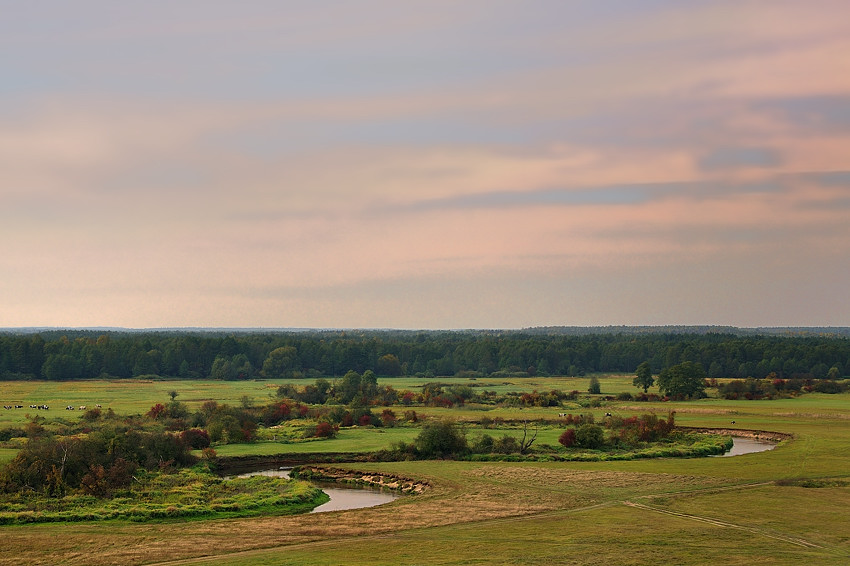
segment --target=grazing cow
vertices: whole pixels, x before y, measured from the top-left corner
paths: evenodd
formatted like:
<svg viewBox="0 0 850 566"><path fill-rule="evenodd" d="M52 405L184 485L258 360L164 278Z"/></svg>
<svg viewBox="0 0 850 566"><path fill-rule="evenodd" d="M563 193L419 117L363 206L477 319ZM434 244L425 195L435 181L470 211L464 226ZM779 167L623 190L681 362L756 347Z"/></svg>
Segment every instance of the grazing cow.
<svg viewBox="0 0 850 566"><path fill-rule="evenodd" d="M730 422L732 423L730 424L736 424L736 421L734 420Z"/></svg>
<svg viewBox="0 0 850 566"><path fill-rule="evenodd" d="M84 405L82 406L81 407L80 405L79 410L86 410L86 406Z"/></svg>
<svg viewBox="0 0 850 566"><path fill-rule="evenodd" d="M76 409L73 406L69 405L64 409L72 411Z"/></svg>
<svg viewBox="0 0 850 566"><path fill-rule="evenodd" d="M14 408L19 409L19 408L23 408L23 405L15 405Z"/></svg>
<svg viewBox="0 0 850 566"><path fill-rule="evenodd" d="M562 418L566 417L567 415L567 413L559 413L558 416Z"/></svg>
<svg viewBox="0 0 850 566"><path fill-rule="evenodd" d="M609 412L606 412L605 415L606 417L610 417L613 415Z"/></svg>
<svg viewBox="0 0 850 566"><path fill-rule="evenodd" d="M100 404L96 404L96 408L100 409L101 408L102 408Z"/></svg>

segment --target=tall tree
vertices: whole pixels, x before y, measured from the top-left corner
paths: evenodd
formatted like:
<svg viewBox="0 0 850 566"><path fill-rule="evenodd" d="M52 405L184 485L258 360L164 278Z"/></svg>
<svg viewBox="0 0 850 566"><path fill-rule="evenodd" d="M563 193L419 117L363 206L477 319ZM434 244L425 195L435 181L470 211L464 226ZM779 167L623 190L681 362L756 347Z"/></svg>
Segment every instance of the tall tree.
<svg viewBox="0 0 850 566"><path fill-rule="evenodd" d="M676 397L704 397L705 381L705 372L701 364L688 361L664 369L658 376L658 388L666 395Z"/></svg>
<svg viewBox="0 0 850 566"><path fill-rule="evenodd" d="M633 385L636 387L642 387L645 393L647 392L649 387L653 385L655 381L652 375L651 367L648 361L644 361L636 368L636 376L633 380Z"/></svg>
<svg viewBox="0 0 850 566"><path fill-rule="evenodd" d="M297 355L297 351L295 347L291 346L284 346L272 350L264 362L262 368L263 375L267 378L272 379L277 379L291 376L295 368Z"/></svg>

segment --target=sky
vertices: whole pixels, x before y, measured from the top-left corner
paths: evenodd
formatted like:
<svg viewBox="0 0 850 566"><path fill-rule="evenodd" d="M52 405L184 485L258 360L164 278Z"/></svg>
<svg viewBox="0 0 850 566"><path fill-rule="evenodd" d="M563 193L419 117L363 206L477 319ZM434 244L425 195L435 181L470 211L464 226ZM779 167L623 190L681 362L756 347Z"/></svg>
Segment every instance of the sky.
<svg viewBox="0 0 850 566"><path fill-rule="evenodd" d="M220 1L216 0L0 2L0 327L36 326L386 328L439 329L617 325L850 326L850 3L844 1L484 0Z"/></svg>

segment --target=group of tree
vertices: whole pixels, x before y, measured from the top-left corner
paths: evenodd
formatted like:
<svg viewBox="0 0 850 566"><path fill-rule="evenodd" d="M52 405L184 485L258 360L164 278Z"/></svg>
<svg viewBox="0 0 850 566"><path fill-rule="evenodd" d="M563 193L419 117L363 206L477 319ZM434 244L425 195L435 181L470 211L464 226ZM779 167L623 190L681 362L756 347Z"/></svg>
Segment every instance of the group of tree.
<svg viewBox="0 0 850 566"><path fill-rule="evenodd" d="M137 421L132 422L111 418L85 433L58 434L47 430L33 420L26 429L27 440L14 458L0 470L0 490L7 493L22 492L36 492L58 497L70 490L78 490L91 495L103 496L128 487L136 470L142 468L153 470L190 465L197 460L191 454L192 445L188 435L158 430L147 430Z"/></svg>
<svg viewBox="0 0 850 566"><path fill-rule="evenodd" d="M844 392L848 390L847 382L828 380L796 379L785 380L772 376L762 379L748 378L744 380L734 380L717 384L718 395L724 398L733 400L740 399L754 400L765 399L774 399L797 395L802 392L814 392L834 394Z"/></svg>
<svg viewBox="0 0 850 566"><path fill-rule="evenodd" d="M0 379L76 379L80 378L158 376L173 378L209 378L225 380L338 377L352 370L363 376L368 370L379 376L487 376L582 375L595 372L632 372L645 361L654 373L684 362L700 363L710 378L763 378L772 373L784 379L841 377L850 371L850 340L846 336L776 335L742 335L734 333L706 333L700 334L645 332L570 334L541 331L375 331L215 332L211 331L101 332L79 330L31 334L0 332Z"/></svg>

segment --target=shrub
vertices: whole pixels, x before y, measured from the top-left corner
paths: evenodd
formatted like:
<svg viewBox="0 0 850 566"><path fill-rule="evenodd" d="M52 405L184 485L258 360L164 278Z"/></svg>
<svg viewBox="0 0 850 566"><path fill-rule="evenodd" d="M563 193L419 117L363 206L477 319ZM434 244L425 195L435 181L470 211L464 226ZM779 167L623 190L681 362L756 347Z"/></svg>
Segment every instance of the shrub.
<svg viewBox="0 0 850 566"><path fill-rule="evenodd" d="M333 438L336 434L336 430L330 423L326 422L319 422L315 428L315 436L322 438Z"/></svg>
<svg viewBox="0 0 850 566"><path fill-rule="evenodd" d="M488 434L484 434L476 439L473 443L471 447L471 451L475 453L486 454L494 452L494 439Z"/></svg>
<svg viewBox="0 0 850 566"><path fill-rule="evenodd" d="M520 445L516 438L508 435L504 435L494 442L493 451L502 454L508 454L520 452Z"/></svg>
<svg viewBox="0 0 850 566"><path fill-rule="evenodd" d="M576 441L576 431L572 428L568 428L559 436L558 442L565 447L569 448L575 445Z"/></svg>
<svg viewBox="0 0 850 566"><path fill-rule="evenodd" d="M193 449L202 449L210 446L210 438L206 430L196 428L192 428L184 431L180 434L181 438L187 445Z"/></svg>
<svg viewBox="0 0 850 566"><path fill-rule="evenodd" d="M397 419L396 413L390 409L384 409L380 417L382 425L385 427L393 427L396 425Z"/></svg>
<svg viewBox="0 0 850 566"><path fill-rule="evenodd" d="M443 457L464 454L467 450L467 442L465 434L452 420L441 420L426 424L415 440L415 444L419 452L426 457Z"/></svg>
<svg viewBox="0 0 850 566"><path fill-rule="evenodd" d="M411 405L416 399L415 393L409 391L405 391L401 398L401 403L407 406Z"/></svg>
<svg viewBox="0 0 850 566"><path fill-rule="evenodd" d="M88 410L83 414L82 419L91 422L96 421L100 419L102 415L101 413L101 409L97 408L93 408Z"/></svg>
<svg viewBox="0 0 850 566"><path fill-rule="evenodd" d="M166 412L166 408L162 403L158 403L151 407L151 408L146 415L150 418L157 419L161 416Z"/></svg>
<svg viewBox="0 0 850 566"><path fill-rule="evenodd" d="M595 449L604 445L604 431L600 426L593 424L583 424L576 429L575 436L576 445L583 448Z"/></svg>
<svg viewBox="0 0 850 566"><path fill-rule="evenodd" d="M833 381L817 381L813 386L813 391L822 393L833 394L840 393L846 390L847 388L845 384Z"/></svg>
<svg viewBox="0 0 850 566"><path fill-rule="evenodd" d="M419 421L418 416L415 410L408 410L404 411L404 420L411 423L415 423Z"/></svg>

